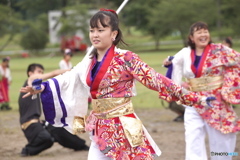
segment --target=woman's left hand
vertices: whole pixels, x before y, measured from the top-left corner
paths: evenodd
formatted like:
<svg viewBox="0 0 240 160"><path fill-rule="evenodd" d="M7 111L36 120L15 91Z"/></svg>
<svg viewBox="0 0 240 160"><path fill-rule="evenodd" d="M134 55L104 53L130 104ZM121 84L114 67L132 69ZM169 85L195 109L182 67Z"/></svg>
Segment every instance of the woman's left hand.
<svg viewBox="0 0 240 160"><path fill-rule="evenodd" d="M203 99L202 97L200 101L203 106L212 107L213 107L211 104L212 101L217 99L215 98L217 97L203 97Z"/></svg>

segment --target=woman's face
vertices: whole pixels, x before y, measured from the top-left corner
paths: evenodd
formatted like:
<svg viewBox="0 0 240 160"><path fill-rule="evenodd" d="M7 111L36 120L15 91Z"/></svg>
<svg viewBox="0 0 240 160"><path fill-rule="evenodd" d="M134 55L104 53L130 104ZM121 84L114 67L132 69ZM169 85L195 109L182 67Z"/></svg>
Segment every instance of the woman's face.
<svg viewBox="0 0 240 160"><path fill-rule="evenodd" d="M103 27L99 21L98 24L99 28L90 28L89 37L92 44L98 51L105 51L110 48L112 44L114 39L116 38L117 32L118 31L112 31L110 27Z"/></svg>
<svg viewBox="0 0 240 160"><path fill-rule="evenodd" d="M194 44L195 42L195 47L198 48L204 48L209 44L210 40L210 34L208 30L206 29L198 29L200 30L196 30L192 33L194 34L190 36L191 39Z"/></svg>

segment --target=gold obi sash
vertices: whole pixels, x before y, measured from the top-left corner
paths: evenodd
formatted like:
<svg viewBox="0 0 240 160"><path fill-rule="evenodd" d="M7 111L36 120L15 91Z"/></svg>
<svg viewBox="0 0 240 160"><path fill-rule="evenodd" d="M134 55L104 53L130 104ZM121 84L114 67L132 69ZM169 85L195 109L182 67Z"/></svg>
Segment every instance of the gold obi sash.
<svg viewBox="0 0 240 160"><path fill-rule="evenodd" d="M130 98L105 98L103 99L92 99L92 106L93 110L89 117L91 116L95 116L99 119L106 119L110 118L119 117L121 123L124 130L125 135L129 142L132 147L135 147L143 144L143 130L142 123L139 119L131 117L123 116L129 114L134 113L134 111L132 103ZM88 119L87 122L88 124Z"/></svg>
<svg viewBox="0 0 240 160"><path fill-rule="evenodd" d="M103 99L92 99L92 106L94 114L100 119L106 119L111 118L118 117L129 114L134 113L134 111L132 103L130 98L105 98Z"/></svg>
<svg viewBox="0 0 240 160"><path fill-rule="evenodd" d="M187 79L190 86L190 90L193 91L197 92L202 91L207 91L216 89L222 86L223 82L223 77L221 76L216 76L214 77L205 77L195 78Z"/></svg>

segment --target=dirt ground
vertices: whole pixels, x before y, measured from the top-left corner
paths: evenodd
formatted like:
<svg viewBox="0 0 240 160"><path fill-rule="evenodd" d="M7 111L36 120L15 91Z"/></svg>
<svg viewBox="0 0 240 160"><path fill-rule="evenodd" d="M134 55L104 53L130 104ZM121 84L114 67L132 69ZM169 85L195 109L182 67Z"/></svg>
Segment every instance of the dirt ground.
<svg viewBox="0 0 240 160"><path fill-rule="evenodd" d="M49 149L43 152L36 156L30 157L21 157L19 154L22 148L27 142L20 128L19 123L19 114L16 110L14 111L0 111L0 160L24 160L22 159L32 160L87 160L88 151L74 151L63 147L57 143L56 143ZM167 109L136 109L137 114L143 122L143 123L153 138L158 145L162 152L162 155L155 160L184 160L185 149L184 132L184 126L182 122L173 122L172 119L174 119L176 114ZM238 138L235 152L238 152L239 156L233 157L233 160L240 160L240 134L238 134ZM88 145L91 144L87 133L80 135L86 140ZM236 110L240 116L240 107L236 108Z"/></svg>

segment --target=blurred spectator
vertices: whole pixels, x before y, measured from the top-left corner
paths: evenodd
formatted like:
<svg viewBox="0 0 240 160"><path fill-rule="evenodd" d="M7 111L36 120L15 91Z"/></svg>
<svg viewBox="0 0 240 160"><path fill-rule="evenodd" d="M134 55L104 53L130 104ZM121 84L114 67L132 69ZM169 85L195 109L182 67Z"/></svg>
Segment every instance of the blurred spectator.
<svg viewBox="0 0 240 160"><path fill-rule="evenodd" d="M72 67L71 59L73 55L72 51L70 50L72 49L65 49L64 52L63 58L59 63L59 64L60 69L71 69Z"/></svg>
<svg viewBox="0 0 240 160"><path fill-rule="evenodd" d="M230 48L232 48L233 44L232 42L232 38L230 37L228 37L224 39L222 44L229 47Z"/></svg>
<svg viewBox="0 0 240 160"><path fill-rule="evenodd" d="M1 110L9 110L13 109L9 106L9 87L12 81L11 72L9 66L10 57L6 57L2 59L2 62L0 66L0 96Z"/></svg>

